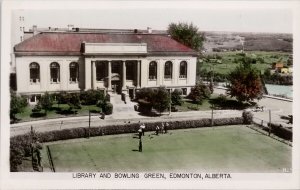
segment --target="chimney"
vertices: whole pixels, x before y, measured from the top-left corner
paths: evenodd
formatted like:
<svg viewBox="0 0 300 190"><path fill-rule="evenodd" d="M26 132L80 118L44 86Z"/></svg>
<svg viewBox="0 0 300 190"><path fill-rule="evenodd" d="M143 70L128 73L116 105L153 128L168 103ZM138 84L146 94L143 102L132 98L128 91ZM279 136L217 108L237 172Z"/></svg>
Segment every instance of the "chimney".
<svg viewBox="0 0 300 190"><path fill-rule="evenodd" d="M150 35L152 32L152 28L151 27L147 27L147 31Z"/></svg>
<svg viewBox="0 0 300 190"><path fill-rule="evenodd" d="M68 31L72 31L72 30L74 27L74 25L69 24L68 27Z"/></svg>
<svg viewBox="0 0 300 190"><path fill-rule="evenodd" d="M37 30L37 25L33 25L32 29L33 33L33 35L36 35L38 33Z"/></svg>

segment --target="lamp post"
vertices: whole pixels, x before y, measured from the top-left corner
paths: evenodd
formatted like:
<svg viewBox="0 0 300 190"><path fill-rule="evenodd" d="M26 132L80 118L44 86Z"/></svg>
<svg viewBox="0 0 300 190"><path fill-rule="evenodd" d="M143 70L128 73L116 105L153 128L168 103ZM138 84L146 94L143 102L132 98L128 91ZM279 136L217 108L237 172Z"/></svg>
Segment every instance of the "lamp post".
<svg viewBox="0 0 300 190"><path fill-rule="evenodd" d="M91 117L90 111L91 112L89 109L89 121L88 134L88 138L90 138L90 129Z"/></svg>
<svg viewBox="0 0 300 190"><path fill-rule="evenodd" d="M169 117L171 114L171 101L172 103L171 95L172 97L171 93L172 89L170 87L169 93L170 97L169 102Z"/></svg>

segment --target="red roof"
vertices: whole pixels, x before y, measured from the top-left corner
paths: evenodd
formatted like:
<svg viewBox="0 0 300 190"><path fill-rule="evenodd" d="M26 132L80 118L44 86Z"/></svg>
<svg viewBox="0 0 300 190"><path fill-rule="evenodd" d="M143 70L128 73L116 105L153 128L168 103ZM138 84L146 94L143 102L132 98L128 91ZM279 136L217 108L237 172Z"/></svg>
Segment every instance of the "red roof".
<svg viewBox="0 0 300 190"><path fill-rule="evenodd" d="M23 41L15 46L15 53L20 54L29 55L79 55L83 53L81 47L83 42L90 43L147 43L147 48L148 54L185 55L197 55L197 52L165 35L149 34L114 34L92 33L66 33L59 32L53 33L41 33Z"/></svg>

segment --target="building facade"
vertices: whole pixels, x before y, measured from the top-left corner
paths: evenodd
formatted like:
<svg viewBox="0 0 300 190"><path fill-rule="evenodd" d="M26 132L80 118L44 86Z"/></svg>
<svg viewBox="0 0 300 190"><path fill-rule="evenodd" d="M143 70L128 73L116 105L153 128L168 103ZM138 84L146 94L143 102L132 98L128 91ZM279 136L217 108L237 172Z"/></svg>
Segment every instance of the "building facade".
<svg viewBox="0 0 300 190"><path fill-rule="evenodd" d="M196 70L197 52L179 43L166 35L150 34L140 34L136 33L128 34L104 33L62 32L43 32L23 41L14 47L17 81L17 93L23 95L27 95L31 103L35 103L38 96L46 92L57 92L62 91L75 92L92 89L98 89L102 90L106 93L123 93L133 97L138 89L145 87L156 87L165 86L166 88L173 89L179 88L183 90L183 94L188 94L191 87L195 85L196 81Z"/></svg>

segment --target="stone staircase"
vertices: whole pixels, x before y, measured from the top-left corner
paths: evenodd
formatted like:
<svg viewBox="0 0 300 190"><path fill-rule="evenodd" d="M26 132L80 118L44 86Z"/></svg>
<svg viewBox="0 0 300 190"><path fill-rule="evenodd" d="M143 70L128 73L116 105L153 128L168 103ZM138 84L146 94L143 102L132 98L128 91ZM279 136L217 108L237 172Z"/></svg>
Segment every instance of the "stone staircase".
<svg viewBox="0 0 300 190"><path fill-rule="evenodd" d="M134 105L138 104L137 103L131 102L129 98L127 96L127 99L126 104L123 100L122 102L122 98L120 94L110 94L110 101L113 105L113 112L112 117L116 119L127 118L125 119L130 119L131 116L135 116L139 113L134 110Z"/></svg>

